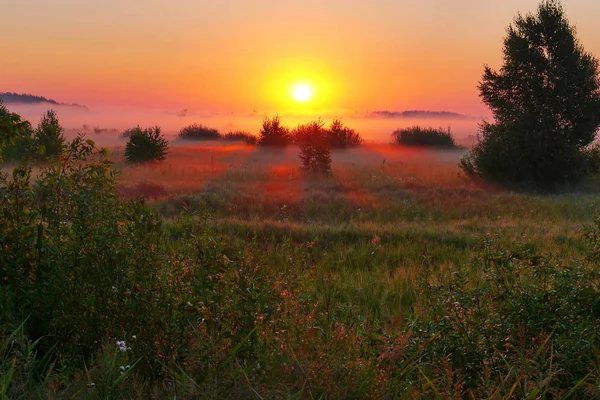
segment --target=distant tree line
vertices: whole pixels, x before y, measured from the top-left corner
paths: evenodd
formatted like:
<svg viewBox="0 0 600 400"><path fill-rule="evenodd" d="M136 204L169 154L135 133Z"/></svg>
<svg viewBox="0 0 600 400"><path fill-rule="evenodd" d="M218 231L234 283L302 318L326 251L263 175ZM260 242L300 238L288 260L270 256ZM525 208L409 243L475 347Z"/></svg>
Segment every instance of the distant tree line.
<svg viewBox="0 0 600 400"><path fill-rule="evenodd" d="M82 105L76 104L70 104L58 102L55 100L46 98L46 97L29 94L20 94L12 92L0 92L0 97L6 104L12 103L35 104L43 103L47 103L51 105L60 106L78 107L87 109L87 107Z"/></svg>

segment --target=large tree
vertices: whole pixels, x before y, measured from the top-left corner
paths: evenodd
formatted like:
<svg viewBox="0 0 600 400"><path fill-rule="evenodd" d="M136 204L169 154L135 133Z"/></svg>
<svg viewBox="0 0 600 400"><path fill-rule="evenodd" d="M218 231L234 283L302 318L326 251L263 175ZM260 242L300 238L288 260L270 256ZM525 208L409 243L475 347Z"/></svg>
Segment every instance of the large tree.
<svg viewBox="0 0 600 400"><path fill-rule="evenodd" d="M598 67L598 60L585 51L576 36L575 28L570 24L559 1L545 0L539 6L536 13L523 16L519 14L508 28L503 51L503 64L498 72L486 65L479 91L484 103L490 107L495 121L482 123L479 140L472 151L462 162L466 169L493 180L505 182L549 184L571 181L590 172L591 165L586 147L593 141L600 123L600 97Z"/></svg>

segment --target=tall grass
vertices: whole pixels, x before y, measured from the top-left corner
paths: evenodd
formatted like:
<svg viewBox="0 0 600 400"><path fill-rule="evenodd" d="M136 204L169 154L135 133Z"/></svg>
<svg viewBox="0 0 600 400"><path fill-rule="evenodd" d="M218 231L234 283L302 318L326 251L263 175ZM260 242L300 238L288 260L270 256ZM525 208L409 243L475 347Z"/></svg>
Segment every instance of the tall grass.
<svg viewBox="0 0 600 400"><path fill-rule="evenodd" d="M459 173L456 154L366 146L333 153L333 175L314 180L298 171L297 149L272 152L261 148L193 146L174 149L166 165L128 167L112 152L124 186L133 190L141 181L166 188L150 205L119 198L111 163L80 140L61 164L45 168L36 177L21 168L0 182L1 219L0 300L3 317L0 333L0 394L10 398L471 398L598 398L598 261L600 223L589 216L597 211L597 192L541 196L478 186ZM186 194L171 190L175 181L191 183Z"/></svg>

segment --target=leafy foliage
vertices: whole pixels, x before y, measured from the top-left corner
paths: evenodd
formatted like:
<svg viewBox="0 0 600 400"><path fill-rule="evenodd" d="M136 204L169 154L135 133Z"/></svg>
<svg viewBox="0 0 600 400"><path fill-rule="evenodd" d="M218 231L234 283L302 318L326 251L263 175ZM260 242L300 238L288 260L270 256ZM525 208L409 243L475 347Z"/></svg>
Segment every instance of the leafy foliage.
<svg viewBox="0 0 600 400"><path fill-rule="evenodd" d="M570 26L560 2L553 0L545 0L539 6L536 14L524 16L519 15L508 29L503 52L504 64L498 72L486 67L479 88L482 99L492 110L495 121L482 123L480 140L462 164L465 169L491 179L503 182L550 184L576 180L590 172L591 168L585 148L592 142L600 125L600 91L598 75L598 60L584 50L576 37L575 27Z"/></svg>
<svg viewBox="0 0 600 400"><path fill-rule="evenodd" d="M221 135L217 129L207 127L201 124L194 124L185 127L181 129L178 135L179 139L188 140L216 140L221 138Z"/></svg>
<svg viewBox="0 0 600 400"><path fill-rule="evenodd" d="M16 139L30 131L31 125L26 121L22 121L21 116L15 113L11 113L7 108L2 100L0 98L0 155L6 146L13 144Z"/></svg>
<svg viewBox="0 0 600 400"><path fill-rule="evenodd" d="M295 142L300 146L300 152L299 156L302 162L303 168L306 172L316 174L331 174L331 155L328 131L325 129L322 121L316 121L304 125L300 125L293 130L292 134Z"/></svg>
<svg viewBox="0 0 600 400"><path fill-rule="evenodd" d="M291 137L289 129L281 124L279 116L276 116L272 118L265 117L262 124L262 127L259 133L258 144L263 146L282 147L288 145L291 141Z"/></svg>
<svg viewBox="0 0 600 400"><path fill-rule="evenodd" d="M140 163L154 161L161 161L166 158L168 147L168 142L161 133L161 130L159 126L142 129L138 126L132 132L126 145L125 154L126 160L130 163Z"/></svg>
<svg viewBox="0 0 600 400"><path fill-rule="evenodd" d="M394 144L408 146L420 146L444 148L453 148L457 147L453 136L450 129L444 131L443 129L425 128L418 126L408 128L398 129L392 133L392 140Z"/></svg>

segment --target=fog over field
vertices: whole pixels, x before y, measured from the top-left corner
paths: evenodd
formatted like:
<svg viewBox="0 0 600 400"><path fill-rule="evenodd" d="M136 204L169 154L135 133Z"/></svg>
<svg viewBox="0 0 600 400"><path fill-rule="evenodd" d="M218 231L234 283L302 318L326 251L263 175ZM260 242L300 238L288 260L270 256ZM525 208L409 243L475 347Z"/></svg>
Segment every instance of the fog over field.
<svg viewBox="0 0 600 400"><path fill-rule="evenodd" d="M171 139L185 126L196 123L216 128L222 133L238 130L244 130L256 135L260 129L263 118L272 114L256 112L241 113L217 113L188 110L167 110L129 107L93 106L89 110L67 106L58 106L42 103L34 105L12 103L8 105L10 110L21 115L35 126L44 112L51 108L57 112L61 122L66 131L67 137L72 138L78 133L84 133L101 145L117 145L119 133L126 129L139 125L143 127L160 125L165 136ZM478 124L483 118L470 116L450 118L434 118L400 117L390 118L369 116L369 112L357 112L352 114L340 115L334 114L321 116L327 124L335 117L340 117L350 126L358 131L367 142L382 143L389 143L391 133L396 129L417 125L421 126L446 129L450 127L458 144L470 147L476 135ZM289 115L281 114L283 124L291 127L314 120L318 117Z"/></svg>

